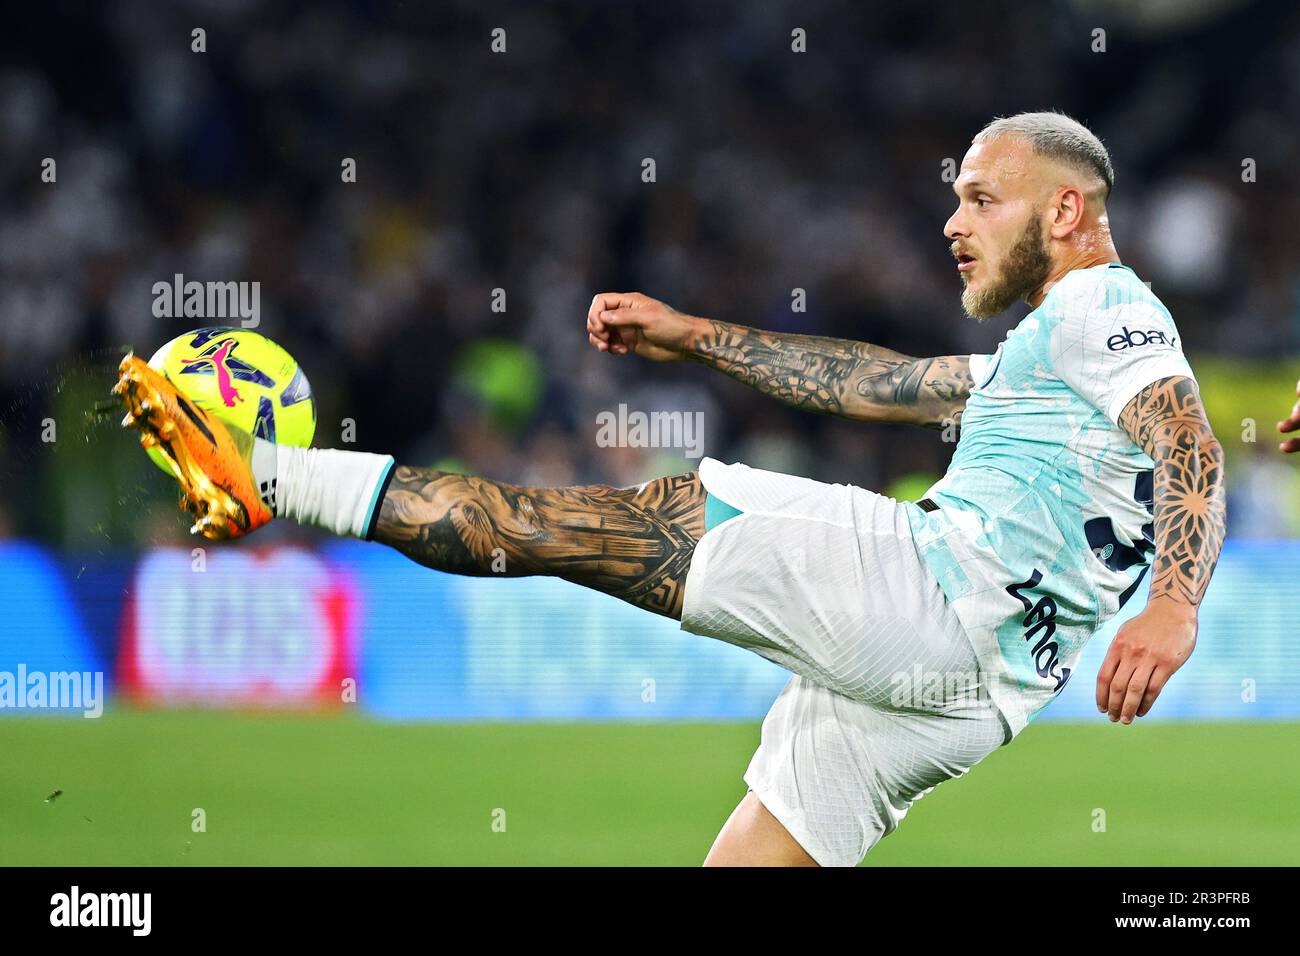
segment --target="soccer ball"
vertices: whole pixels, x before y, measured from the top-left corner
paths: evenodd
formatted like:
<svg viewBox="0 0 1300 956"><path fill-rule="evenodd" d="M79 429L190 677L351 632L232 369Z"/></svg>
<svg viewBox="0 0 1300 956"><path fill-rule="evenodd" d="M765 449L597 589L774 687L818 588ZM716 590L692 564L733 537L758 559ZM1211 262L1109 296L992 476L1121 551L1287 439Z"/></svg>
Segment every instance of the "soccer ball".
<svg viewBox="0 0 1300 956"><path fill-rule="evenodd" d="M298 363L282 347L258 333L246 329L227 327L208 327L190 331L164 344L147 363L166 378L192 402L224 423L271 442L306 447L312 443L316 422L316 408L310 385ZM171 470L156 449L149 448L150 457L165 471Z"/></svg>

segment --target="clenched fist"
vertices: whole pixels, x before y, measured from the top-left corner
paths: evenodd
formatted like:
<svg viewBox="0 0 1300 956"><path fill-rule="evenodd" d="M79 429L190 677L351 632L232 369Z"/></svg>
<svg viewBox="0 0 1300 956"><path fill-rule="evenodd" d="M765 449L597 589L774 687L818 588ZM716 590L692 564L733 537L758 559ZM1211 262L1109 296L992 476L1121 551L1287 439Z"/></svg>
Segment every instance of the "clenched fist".
<svg viewBox="0 0 1300 956"><path fill-rule="evenodd" d="M587 318L589 340L598 350L616 355L636 354L655 361L673 361L685 358L704 320L677 311L667 304L639 293L600 293L594 297Z"/></svg>

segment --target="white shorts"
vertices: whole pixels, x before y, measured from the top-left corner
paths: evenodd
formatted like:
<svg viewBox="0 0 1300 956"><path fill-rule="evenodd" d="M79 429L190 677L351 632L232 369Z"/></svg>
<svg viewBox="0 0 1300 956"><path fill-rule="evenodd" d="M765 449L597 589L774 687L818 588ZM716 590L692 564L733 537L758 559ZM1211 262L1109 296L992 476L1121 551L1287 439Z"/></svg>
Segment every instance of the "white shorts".
<svg viewBox="0 0 1300 956"><path fill-rule="evenodd" d="M863 489L768 472L705 458L698 470L707 492L743 512L710 529L697 544L685 586L682 628L752 650L795 673L764 720L760 745L745 774L745 782L814 860L823 865L856 865L879 839L895 829L912 803L942 781L960 775L1011 738L1008 727L985 693L970 641L914 546L905 509L896 501Z"/></svg>

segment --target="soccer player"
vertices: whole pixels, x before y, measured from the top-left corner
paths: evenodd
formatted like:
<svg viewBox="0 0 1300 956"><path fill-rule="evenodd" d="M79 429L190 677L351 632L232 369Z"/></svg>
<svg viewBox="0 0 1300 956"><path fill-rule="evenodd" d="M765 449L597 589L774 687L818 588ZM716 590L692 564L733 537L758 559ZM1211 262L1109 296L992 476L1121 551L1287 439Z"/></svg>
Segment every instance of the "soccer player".
<svg viewBox="0 0 1300 956"><path fill-rule="evenodd" d="M119 386L133 425L176 462L184 502L208 537L239 537L280 516L386 544L429 567L472 576L493 573L558 576L681 621L682 628L750 649L794 672L763 723L761 743L744 776L749 788L705 859L715 865L853 865L898 824L913 801L1012 739L1068 683L1087 638L1135 594L1153 564L1146 608L1117 633L1095 682L1098 709L1124 725L1145 714L1195 646L1198 609L1222 545L1225 518L1222 458L1169 312L1115 253L1105 210L1114 175L1105 147L1085 127L1060 113L1028 113L994 121L975 137L956 180L957 209L945 226L969 315L982 321L1024 299L1032 308L993 354L915 358L861 342L772 333L681 313L643 294L597 294L586 319L590 344L608 355L698 361L790 405L858 420L961 427L949 472L918 503L901 502L864 490L703 459L698 471L632 487L522 488L482 478L395 465L388 455L281 447L230 430L193 406L135 356L124 359Z"/></svg>

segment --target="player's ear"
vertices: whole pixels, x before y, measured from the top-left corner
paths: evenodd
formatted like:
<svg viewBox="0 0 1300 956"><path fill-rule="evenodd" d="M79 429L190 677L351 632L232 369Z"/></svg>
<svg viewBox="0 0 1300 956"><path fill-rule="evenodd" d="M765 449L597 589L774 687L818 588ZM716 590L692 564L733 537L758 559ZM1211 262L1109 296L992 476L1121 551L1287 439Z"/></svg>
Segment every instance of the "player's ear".
<svg viewBox="0 0 1300 956"><path fill-rule="evenodd" d="M1055 213L1054 221L1049 226L1051 237L1058 240L1066 238L1082 225L1085 216L1086 198L1078 187L1066 186L1058 190L1050 207Z"/></svg>

